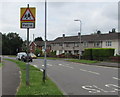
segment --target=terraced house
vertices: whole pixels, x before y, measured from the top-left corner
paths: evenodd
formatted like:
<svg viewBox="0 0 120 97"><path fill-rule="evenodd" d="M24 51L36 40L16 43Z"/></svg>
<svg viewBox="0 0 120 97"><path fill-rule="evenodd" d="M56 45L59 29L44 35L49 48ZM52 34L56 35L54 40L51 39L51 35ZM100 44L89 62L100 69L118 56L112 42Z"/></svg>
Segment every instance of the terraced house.
<svg viewBox="0 0 120 97"><path fill-rule="evenodd" d="M88 35L80 35L80 34L79 32L77 36L65 36L65 34L62 35L64 36L56 38L51 44L51 50L56 51L56 55L60 55L60 54L64 53L79 54L79 50L81 55L83 53L85 48L115 48L115 56L116 54L120 55L120 33L118 32L108 32L110 33L102 34L100 33Z"/></svg>

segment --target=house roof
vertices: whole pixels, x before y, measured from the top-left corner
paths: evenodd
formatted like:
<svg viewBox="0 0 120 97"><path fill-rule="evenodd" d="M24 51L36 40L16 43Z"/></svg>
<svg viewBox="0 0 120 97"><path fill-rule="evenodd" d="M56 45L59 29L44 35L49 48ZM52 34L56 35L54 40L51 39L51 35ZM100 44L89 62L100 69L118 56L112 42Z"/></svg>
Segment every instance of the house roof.
<svg viewBox="0 0 120 97"><path fill-rule="evenodd" d="M35 41L34 43L38 46L43 46L44 45L44 41Z"/></svg>
<svg viewBox="0 0 120 97"><path fill-rule="evenodd" d="M112 33L102 34L97 34L85 35L81 35L81 39L82 43L84 41L96 41L109 40L120 39L120 33L114 33L110 32ZM77 36L68 36L70 37L66 37L62 38L64 37L59 37L54 40L54 43L60 42L64 42L62 41L67 42L79 42L79 37Z"/></svg>
<svg viewBox="0 0 120 97"><path fill-rule="evenodd" d="M44 41L35 41L34 43L38 46L44 46ZM46 42L47 46L51 46L49 45L54 41L48 41Z"/></svg>

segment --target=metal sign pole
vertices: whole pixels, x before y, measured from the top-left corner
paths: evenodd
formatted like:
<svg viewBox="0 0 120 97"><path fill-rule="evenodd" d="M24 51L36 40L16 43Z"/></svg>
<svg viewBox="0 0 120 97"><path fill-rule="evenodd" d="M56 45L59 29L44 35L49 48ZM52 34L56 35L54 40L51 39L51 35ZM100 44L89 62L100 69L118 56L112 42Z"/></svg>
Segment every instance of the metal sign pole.
<svg viewBox="0 0 120 97"><path fill-rule="evenodd" d="M46 9L47 5L46 0L45 1L45 50L44 55L45 53L44 58L44 65L43 78L44 83L45 81L47 76L47 72L46 68L47 70L47 66L46 63L47 65L46 52L46 38L47 26L47 17L46 12L47 14L47 7Z"/></svg>
<svg viewBox="0 0 120 97"><path fill-rule="evenodd" d="M29 28L27 28L27 58L26 71L26 85L29 85ZM28 3L28 7L29 9L29 5Z"/></svg>
<svg viewBox="0 0 120 97"><path fill-rule="evenodd" d="M36 15L35 11L36 13L36 8L34 7L29 7L29 3L27 6L27 8L21 8L20 19L20 28L23 28L27 29L27 56L26 69L26 85L29 85L29 29L31 28L35 28L35 13Z"/></svg>

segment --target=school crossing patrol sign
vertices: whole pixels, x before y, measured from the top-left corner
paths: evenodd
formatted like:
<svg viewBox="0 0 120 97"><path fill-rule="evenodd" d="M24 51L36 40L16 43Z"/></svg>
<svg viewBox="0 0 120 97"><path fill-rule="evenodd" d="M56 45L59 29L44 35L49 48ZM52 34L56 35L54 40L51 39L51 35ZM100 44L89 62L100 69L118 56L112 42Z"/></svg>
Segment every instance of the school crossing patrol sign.
<svg viewBox="0 0 120 97"><path fill-rule="evenodd" d="M36 8L34 7L29 7L31 8L28 7L26 8L21 8L20 12L21 10L20 15L20 28L35 28L35 20Z"/></svg>

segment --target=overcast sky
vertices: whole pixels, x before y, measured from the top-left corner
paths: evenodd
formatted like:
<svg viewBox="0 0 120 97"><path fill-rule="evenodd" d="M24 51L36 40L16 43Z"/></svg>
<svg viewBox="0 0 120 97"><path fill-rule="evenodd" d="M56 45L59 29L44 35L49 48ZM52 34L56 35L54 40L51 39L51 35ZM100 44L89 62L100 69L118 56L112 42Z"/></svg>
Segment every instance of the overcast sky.
<svg viewBox="0 0 120 97"><path fill-rule="evenodd" d="M81 33L84 35L86 34L90 34L96 32L96 30L100 30L101 32L106 33L109 31L111 31L112 28L116 28L117 32L118 30L118 0L89 0L89 2L81 0L70 0L73 2L67 2L69 1L63 2L55 2L55 0L54 1L54 2L49 1L47 4L47 40L53 40L58 37L61 37L63 33L64 34L67 36L72 36L78 35L78 34L80 23L76 21L73 20L76 19L80 19L82 22L82 29ZM25 29L21 29L20 26L20 8L23 7L27 7L27 5L28 3L30 7L36 7L36 25L35 29L30 29L30 39L32 42L34 33L35 37L42 37L44 40L44 25L45 21L44 16L44 2L41 2L41 0L22 0L25 2L20 2L20 0L16 0L12 1L8 0L3 0L1 1L0 2L0 32L4 33L15 32L19 34L23 39L24 40L26 40L26 36L27 30Z"/></svg>

